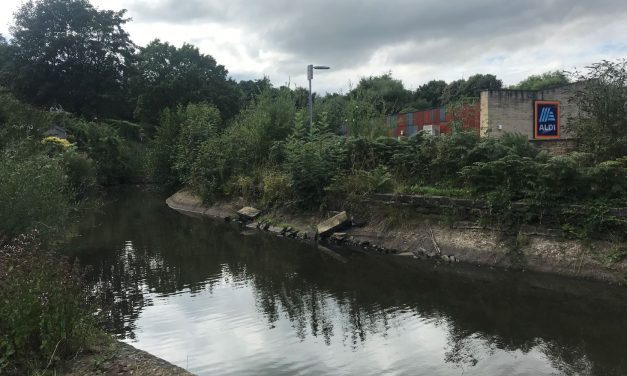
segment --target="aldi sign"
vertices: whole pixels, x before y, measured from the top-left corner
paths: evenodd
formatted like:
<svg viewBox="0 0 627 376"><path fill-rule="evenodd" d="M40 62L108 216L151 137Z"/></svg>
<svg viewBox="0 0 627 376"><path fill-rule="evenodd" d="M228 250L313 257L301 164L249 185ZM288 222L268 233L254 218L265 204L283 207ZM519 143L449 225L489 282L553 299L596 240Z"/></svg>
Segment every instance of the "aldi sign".
<svg viewBox="0 0 627 376"><path fill-rule="evenodd" d="M534 134L534 138L539 139L556 138L560 138L560 102L554 101L537 101L534 103L535 109Z"/></svg>

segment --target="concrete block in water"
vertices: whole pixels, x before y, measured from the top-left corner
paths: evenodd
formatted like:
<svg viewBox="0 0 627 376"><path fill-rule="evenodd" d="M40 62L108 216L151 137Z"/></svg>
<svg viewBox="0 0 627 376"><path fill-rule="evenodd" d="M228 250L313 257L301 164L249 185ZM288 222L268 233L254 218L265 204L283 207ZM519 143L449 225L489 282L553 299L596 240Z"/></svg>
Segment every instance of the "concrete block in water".
<svg viewBox="0 0 627 376"><path fill-rule="evenodd" d="M247 220L252 220L256 218L261 212L261 211L255 208L251 207L244 207L237 212L239 216Z"/></svg>
<svg viewBox="0 0 627 376"><path fill-rule="evenodd" d="M334 216L329 219L322 222L317 225L317 231L319 236L324 236L330 233L340 229L350 223L350 219L345 211L344 211Z"/></svg>

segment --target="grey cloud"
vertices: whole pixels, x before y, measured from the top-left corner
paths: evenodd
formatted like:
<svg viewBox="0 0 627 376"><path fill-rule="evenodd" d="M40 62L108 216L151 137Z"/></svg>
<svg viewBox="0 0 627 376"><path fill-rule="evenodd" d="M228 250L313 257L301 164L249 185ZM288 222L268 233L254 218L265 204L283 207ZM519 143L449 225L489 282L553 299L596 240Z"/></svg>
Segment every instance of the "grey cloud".
<svg viewBox="0 0 627 376"><path fill-rule="evenodd" d="M247 46L250 56L256 56L260 49L283 52L294 57L282 63L287 72L301 67L303 61L328 64L340 69L346 69L367 61L381 48L399 46L388 57L391 63L406 63L412 61L434 62L443 59L463 61L468 55L490 48L509 51L540 42L547 35L565 25L589 18L624 20L627 15L627 6L623 0L598 0L593 5L587 0L545 0L511 1L495 0L459 1L427 0L420 1L404 0L370 1L348 0L327 0L309 1L279 0L256 1L252 0L133 0L129 5L129 11L137 22L167 22L176 24L199 23L222 24L244 30L261 43Z"/></svg>

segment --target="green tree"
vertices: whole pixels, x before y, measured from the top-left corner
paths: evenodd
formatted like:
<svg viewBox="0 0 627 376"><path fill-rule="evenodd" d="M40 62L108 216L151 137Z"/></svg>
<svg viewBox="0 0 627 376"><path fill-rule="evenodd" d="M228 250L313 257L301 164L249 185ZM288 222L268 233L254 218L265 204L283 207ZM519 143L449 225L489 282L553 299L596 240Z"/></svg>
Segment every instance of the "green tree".
<svg viewBox="0 0 627 376"><path fill-rule="evenodd" d="M480 92L484 90L497 90L502 88L502 81L492 74L477 74L470 76L467 80L462 79L451 82L443 91L442 98L442 103L449 103L466 98L476 98L480 96Z"/></svg>
<svg viewBox="0 0 627 376"><path fill-rule="evenodd" d="M463 89L463 95L466 97L479 97L481 91L486 90L496 90L501 89L503 85L501 80L498 79L495 75L489 74L476 74L469 77L466 81L466 83Z"/></svg>
<svg viewBox="0 0 627 376"><path fill-rule="evenodd" d="M264 76L264 79L246 80L242 80L237 84L241 92L244 103L247 103L254 99L263 92L272 88L272 85L268 77Z"/></svg>
<svg viewBox="0 0 627 376"><path fill-rule="evenodd" d="M319 98L314 107L314 120L319 119L321 115L326 114L328 123L332 132L337 133L343 125L345 125L347 121L346 114L346 109L349 101L342 95L335 93L333 94L328 94L323 97Z"/></svg>
<svg viewBox="0 0 627 376"><path fill-rule="evenodd" d="M381 136L387 136L387 129L385 121L385 115L370 98L357 95L351 97L346 106L345 117L348 135L358 137L375 138Z"/></svg>
<svg viewBox="0 0 627 376"><path fill-rule="evenodd" d="M371 76L367 78L362 78L356 88L349 93L349 97L369 98L367 99L373 102L379 112L390 114L399 112L412 98L412 93L404 87L402 81L393 78L390 72L379 76Z"/></svg>
<svg viewBox="0 0 627 376"><path fill-rule="evenodd" d="M215 106L204 104L188 104L185 108L179 107L179 118L183 120L180 126L177 145L175 150L176 154L174 168L181 179L195 180L191 177L192 167L198 155L201 144L207 140L217 136L217 130L220 126L221 120L219 111Z"/></svg>
<svg viewBox="0 0 627 376"><path fill-rule="evenodd" d="M517 84L512 86L511 89L524 90L541 90L549 88L562 86L570 83L570 80L566 74L562 71L550 71L539 75L532 75Z"/></svg>
<svg viewBox="0 0 627 376"><path fill-rule="evenodd" d="M421 105L415 105L415 107L423 107L425 103L429 106L421 109L425 109L431 107L438 107L441 105L442 97L444 90L447 86L446 82L442 80L432 80L424 84L419 86L414 94L414 100Z"/></svg>
<svg viewBox="0 0 627 376"><path fill-rule="evenodd" d="M573 130L579 141L579 146L582 151L592 152L598 162L627 156L627 60L619 60L614 62L604 61L591 65L586 72L573 74L577 80L585 82L576 93L573 99L580 109L577 121L574 124Z"/></svg>
<svg viewBox="0 0 627 376"><path fill-rule="evenodd" d="M131 95L134 106L134 115L136 119L144 123L157 124L160 112L166 108L173 108L179 105L204 102L215 105L218 109L224 120L232 118L239 111L241 92L235 82L227 77L228 71L211 56L202 54L197 47L186 43L180 48L158 40L154 40L145 47L141 48L137 57L136 74L131 81Z"/></svg>
<svg viewBox="0 0 627 376"><path fill-rule="evenodd" d="M3 35L0 33L0 82L4 83L6 80L6 70L8 69L11 59L10 55L11 51L10 50L10 46Z"/></svg>
<svg viewBox="0 0 627 376"><path fill-rule="evenodd" d="M47 106L60 105L67 111L88 115L99 115L103 116L124 115L127 65L133 56L134 46L123 27L129 19L125 17L125 11L98 10L91 5L88 0L33 0L25 2L16 13L14 25L11 27L14 63L15 68L11 76L10 86L21 98L34 104Z"/></svg>

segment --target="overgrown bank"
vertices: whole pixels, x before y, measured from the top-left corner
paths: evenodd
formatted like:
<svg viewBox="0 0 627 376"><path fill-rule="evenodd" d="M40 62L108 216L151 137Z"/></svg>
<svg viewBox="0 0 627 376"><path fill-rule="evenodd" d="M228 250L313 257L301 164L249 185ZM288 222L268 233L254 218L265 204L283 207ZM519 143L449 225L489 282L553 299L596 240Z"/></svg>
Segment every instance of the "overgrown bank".
<svg viewBox="0 0 627 376"><path fill-rule="evenodd" d="M563 155L551 155L536 148L523 135L507 134L499 138L481 137L474 133L464 132L462 123L449 135L434 137L423 134L399 139L369 135L337 135L337 126L321 115L311 126L305 123L305 114L289 91L261 93L226 129L221 125L216 107L208 105L190 105L165 112L152 145L149 165L154 176L186 186L208 203L241 197L264 207L304 210L330 208L337 202L357 203L372 193L421 194L471 198L485 201L487 208L480 217L481 222L512 233L524 225L552 226L565 231L570 237L584 240L609 237L617 242L624 241L627 234L627 220L607 214L611 208L627 206L627 116L624 105L627 101L627 76L624 63L606 63L591 67L585 89L572 98L582 110L572 132L579 137L578 151Z"/></svg>
<svg viewBox="0 0 627 376"><path fill-rule="evenodd" d="M419 259L438 264L446 264L458 262L487 267L496 267L519 271L533 271L621 284L627 283L627 243L614 241L610 239L583 240L571 238L564 230L539 226L521 226L515 234L495 227L454 217L447 214L437 214L429 208L417 206L408 206L379 199L363 201L357 206L337 206L337 210L346 209L353 214L350 222L321 238L316 237L317 225L338 211L329 212L277 209L267 209L257 218L252 221L242 221L247 229L264 230L280 236L340 245L395 257L407 258L408 262ZM184 190L168 198L167 203L170 207L183 213L222 219L238 220L242 217L236 212L247 203L242 199L205 205L199 197Z"/></svg>
<svg viewBox="0 0 627 376"><path fill-rule="evenodd" d="M66 237L71 236L73 224L83 210L97 208L102 187L136 180L145 175L141 157L144 146L139 139L136 125L111 120L99 121L88 121L63 112L44 112L18 101L10 93L0 90L0 374L56 373L63 369L65 362L90 349L93 343L107 336L99 329L98 307L94 303L98 289L85 283L82 271L78 264L53 252ZM67 138L45 134L55 126L69 133Z"/></svg>

